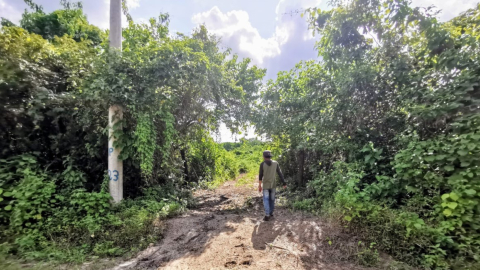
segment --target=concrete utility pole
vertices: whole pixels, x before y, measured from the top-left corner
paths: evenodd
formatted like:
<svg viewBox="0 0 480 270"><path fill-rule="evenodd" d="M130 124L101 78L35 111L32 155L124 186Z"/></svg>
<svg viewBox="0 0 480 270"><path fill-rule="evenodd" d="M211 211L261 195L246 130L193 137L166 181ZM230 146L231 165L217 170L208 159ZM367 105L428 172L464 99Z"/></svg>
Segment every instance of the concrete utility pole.
<svg viewBox="0 0 480 270"><path fill-rule="evenodd" d="M115 203L120 202L123 198L123 161L119 160L118 157L120 153L120 149L114 148L113 144L115 140L113 136L113 127L117 122L123 118L123 111L121 105L112 105L109 109L109 130L108 153L108 173L110 181L109 182L109 191ZM121 15L121 0L110 0L110 30L109 37L110 47L117 49L121 52L122 48L122 38Z"/></svg>

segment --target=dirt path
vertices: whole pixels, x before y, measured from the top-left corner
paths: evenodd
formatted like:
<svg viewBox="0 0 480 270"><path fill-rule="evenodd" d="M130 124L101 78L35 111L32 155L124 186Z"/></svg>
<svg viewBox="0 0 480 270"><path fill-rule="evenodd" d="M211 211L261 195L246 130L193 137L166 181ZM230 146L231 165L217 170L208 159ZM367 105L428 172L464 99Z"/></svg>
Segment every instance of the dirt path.
<svg viewBox="0 0 480 270"><path fill-rule="evenodd" d="M306 269L367 269L344 261L353 254L336 249L335 244L344 238L349 243L358 243L350 237L335 233L334 229L317 218L307 216L301 213L293 212L281 207L277 207L274 220L263 222L263 208L260 195L253 185L237 187L234 181L229 181L215 191L198 191L195 195L199 202L198 207L181 216L168 220L164 240L140 253L137 257L114 268L118 270L125 269Z"/></svg>

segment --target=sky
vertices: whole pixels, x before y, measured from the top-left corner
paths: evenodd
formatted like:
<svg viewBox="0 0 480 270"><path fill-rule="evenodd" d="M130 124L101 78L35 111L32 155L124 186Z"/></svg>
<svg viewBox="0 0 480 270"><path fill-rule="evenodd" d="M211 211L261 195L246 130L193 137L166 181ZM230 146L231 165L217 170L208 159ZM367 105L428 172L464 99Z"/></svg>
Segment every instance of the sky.
<svg viewBox="0 0 480 270"><path fill-rule="evenodd" d="M152 17L156 17L161 13L170 13L170 31L188 34L196 27L204 23L209 31L221 38L222 46L226 48L230 48L241 57L248 57L252 59L252 63L267 70L266 79L274 79L278 71L289 70L297 63L302 60L317 59L317 53L314 49L315 39L308 27L306 21L300 17L301 10L311 7L318 7L322 9L328 9L328 0L126 0L130 13L135 21L145 21ZM441 10L440 20L445 21L474 6L479 0L413 0L411 5L424 7L433 5ZM82 0L83 6L89 22L106 30L109 25L109 0ZM4 17L15 23L19 22L22 14L27 7L23 0L0 0L0 17ZM242 137L254 137L253 129L241 135L233 136L223 124L220 129L219 141L233 141ZM60 8L60 0L34 0L35 3L42 5L47 12Z"/></svg>

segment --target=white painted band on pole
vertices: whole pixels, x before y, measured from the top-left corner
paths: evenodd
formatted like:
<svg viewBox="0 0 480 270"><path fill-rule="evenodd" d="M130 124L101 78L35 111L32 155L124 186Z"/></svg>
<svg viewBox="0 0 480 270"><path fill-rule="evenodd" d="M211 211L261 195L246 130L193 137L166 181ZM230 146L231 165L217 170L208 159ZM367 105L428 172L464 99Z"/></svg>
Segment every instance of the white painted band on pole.
<svg viewBox="0 0 480 270"><path fill-rule="evenodd" d="M123 162L117 158L120 154L120 149L113 146L115 140L113 134L114 130L113 128L116 123L123 118L123 112L121 106L117 105L112 105L109 109L109 129L108 152L108 165L109 187L110 193L115 203L120 202L123 198ZM121 129L121 126L117 127Z"/></svg>

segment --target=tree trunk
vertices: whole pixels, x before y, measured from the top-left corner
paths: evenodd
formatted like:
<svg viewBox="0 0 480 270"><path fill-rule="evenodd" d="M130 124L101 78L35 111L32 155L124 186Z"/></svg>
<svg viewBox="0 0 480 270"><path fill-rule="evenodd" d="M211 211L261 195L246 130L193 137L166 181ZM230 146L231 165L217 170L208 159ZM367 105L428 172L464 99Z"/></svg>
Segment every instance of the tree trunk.
<svg viewBox="0 0 480 270"><path fill-rule="evenodd" d="M298 169L297 178L297 182L299 186L303 186L304 178L304 169L305 153L303 149L298 151Z"/></svg>
<svg viewBox="0 0 480 270"><path fill-rule="evenodd" d="M181 153L181 157L183 161L184 165L184 178L188 183L189 179L189 176L188 165L187 161L185 148L181 148L180 153Z"/></svg>

